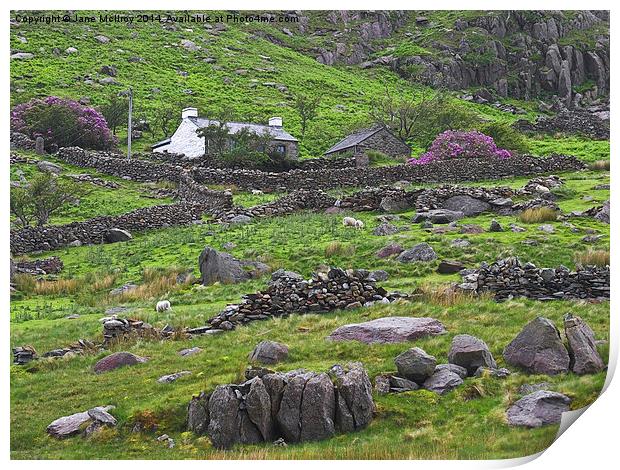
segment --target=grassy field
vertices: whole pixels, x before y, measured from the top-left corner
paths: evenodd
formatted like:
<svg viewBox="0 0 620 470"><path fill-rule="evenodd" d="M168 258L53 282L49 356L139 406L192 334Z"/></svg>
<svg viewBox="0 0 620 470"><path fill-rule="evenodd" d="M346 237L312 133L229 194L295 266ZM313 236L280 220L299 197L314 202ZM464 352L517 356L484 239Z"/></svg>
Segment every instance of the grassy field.
<svg viewBox="0 0 620 470"><path fill-rule="evenodd" d="M526 322L541 314L559 323L567 311L584 317L601 340L609 337L609 303L511 301L499 304L487 299L459 299L447 302L433 296L421 296L407 302L369 308L257 322L220 336L179 340L130 342L116 347L149 357L149 363L100 375L93 374L90 367L106 353L54 360L39 360L25 367L11 367L11 446L13 458L396 458L505 458L522 456L543 450L555 437L555 425L530 431L508 427L503 412L517 397L520 384L550 381L554 389L573 397L573 409L591 403L600 391L606 374L579 377L571 374L551 378L515 372L509 379L467 379L463 386L442 397L422 390L393 396L375 396L378 414L367 430L318 443L293 445L284 449L271 445L241 446L225 453L212 448L208 439L185 432L185 408L192 394L241 379L252 346L264 338L284 342L291 348L289 359L275 368L283 371L300 367L324 371L334 364L361 359L372 377L395 369L392 358L415 343L445 363L452 336L463 332L484 338L498 362L503 365L502 350ZM266 285L267 277L235 285L198 286L171 282L178 272L189 271L198 276L197 258L205 244L220 249L225 242L234 241L233 256L264 261L274 269L282 267L308 275L322 265L386 270L391 278L381 284L389 290L428 291L441 284L456 281L459 277L436 274L437 262L405 264L376 258L373 253L392 241L408 247L425 240L437 251L439 259L457 259L472 267L481 262L515 255L540 266L575 265L575 254L590 248L580 240L590 228L604 235L592 248L609 250L609 226L584 218L569 221L581 230L576 234L560 221L552 222L556 233L547 234L538 230L538 224L522 224L517 217L486 214L461 220L487 227L493 217L505 227L514 222L528 231L463 235L456 231L435 235L410 222L412 210L393 222L404 230L387 237L372 236L379 213L369 212L354 213L366 223L362 232L343 228L340 216L310 213L257 220L248 225L227 227L210 224L137 233L129 243L75 247L33 256L58 255L66 266L57 279L38 282L21 279L11 301L11 346L31 344L40 352L67 345L80 338L101 339L100 319L108 307L123 305L130 309L128 316L140 318L157 326L200 326L225 306ZM326 342L325 337L338 326L389 315L435 317L445 324L449 335L398 345L371 345ZM103 404L115 404L119 426L85 440L79 437L59 442L45 435L44 427L57 417ZM609 190L593 190L596 185L609 182L609 172L565 173L566 184L558 202L564 212L587 209L609 198ZM108 295L109 290L130 281L144 286L139 295L119 299ZM121 199L140 201L141 185L124 181L114 194ZM193 373L168 386L156 383L158 376L187 369ZM274 197L235 193L235 201L248 207ZM159 424L156 432L132 433L133 423L146 418ZM104 214L115 206L94 191L92 205ZM161 298L171 299L173 311L156 315L153 305ZM192 345L205 349L200 355L182 359L176 352ZM518 188L528 179L520 178L471 185L506 185ZM165 432L172 436L177 444L172 450L154 439ZM449 247L454 238L466 238L472 244L462 250ZM81 315L77 320L64 318L72 312ZM538 246L521 243L526 240L537 240ZM72 217L66 211L55 220ZM600 352L607 356L607 345Z"/></svg>

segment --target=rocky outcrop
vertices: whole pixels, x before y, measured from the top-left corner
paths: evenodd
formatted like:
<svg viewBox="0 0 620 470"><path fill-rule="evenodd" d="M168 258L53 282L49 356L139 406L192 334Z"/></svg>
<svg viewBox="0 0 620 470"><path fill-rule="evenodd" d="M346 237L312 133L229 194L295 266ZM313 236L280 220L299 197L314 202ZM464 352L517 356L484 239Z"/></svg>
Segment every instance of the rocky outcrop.
<svg viewBox="0 0 620 470"><path fill-rule="evenodd" d="M60 439L70 437L78 434L89 435L101 426L116 426L117 420L107 412L115 408L111 405L106 406L96 407L84 412L77 413L59 418L48 425L46 429L51 436Z"/></svg>
<svg viewBox="0 0 620 470"><path fill-rule="evenodd" d="M329 374L297 370L286 373L267 372L239 384L219 385L210 396L204 393L192 398L188 408L188 429L197 434L208 434L215 448L226 449L236 444L249 444L273 441L281 437L288 443L322 440L332 437L336 432L349 432L364 428L372 420L374 409L369 378L361 363L351 363L343 367L334 365Z"/></svg>
<svg viewBox="0 0 620 470"><path fill-rule="evenodd" d="M284 344L272 341L261 341L249 355L249 359L251 362L255 362L263 364L275 364L284 361L288 356L288 347Z"/></svg>
<svg viewBox="0 0 620 470"><path fill-rule="evenodd" d="M574 272L563 266L555 268L538 268L531 262L523 263L517 258L507 258L490 264L482 263L479 269L462 271L463 281L458 288L480 293L488 291L495 294L495 299L499 301L516 297L524 297L540 300L575 299L608 299L610 295L610 267L582 266Z"/></svg>
<svg viewBox="0 0 620 470"><path fill-rule="evenodd" d="M13 274L17 273L33 275L38 275L57 274L61 272L64 266L62 261L58 256L53 256L48 258L31 260L20 260L15 262L14 265Z"/></svg>
<svg viewBox="0 0 620 470"><path fill-rule="evenodd" d="M93 367L93 371L98 374L108 372L117 368L127 366L131 366L146 362L149 359L138 356L128 352L117 352L109 355L98 361Z"/></svg>
<svg viewBox="0 0 620 470"><path fill-rule="evenodd" d="M339 327L335 331L331 333L328 339L335 341L343 341L354 340L369 344L376 343L397 343L410 341L424 337L445 334L446 331L442 323L437 320L430 318L400 317L386 317L358 324L350 324Z"/></svg>
<svg viewBox="0 0 620 470"><path fill-rule="evenodd" d="M567 396L557 392L543 390L539 390L525 396L514 403L507 411L506 415L509 424L513 426L524 426L529 428L540 427L544 425L559 424L561 420L562 413L569 410L571 401Z"/></svg>
<svg viewBox="0 0 620 470"><path fill-rule="evenodd" d="M562 341L558 330L551 320L541 317L537 317L525 326L522 330L504 350L503 354L506 362L514 366L519 367L530 373L553 375L567 372L569 368L569 355Z"/></svg>

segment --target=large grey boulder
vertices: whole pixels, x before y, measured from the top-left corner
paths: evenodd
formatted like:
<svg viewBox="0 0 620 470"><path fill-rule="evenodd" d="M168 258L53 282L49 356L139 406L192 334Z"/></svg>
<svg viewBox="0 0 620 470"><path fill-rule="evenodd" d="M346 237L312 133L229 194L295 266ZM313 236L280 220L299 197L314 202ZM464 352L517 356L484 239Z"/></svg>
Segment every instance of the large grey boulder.
<svg viewBox="0 0 620 470"><path fill-rule="evenodd" d="M400 230L395 226L387 222L383 222L385 223L382 223L374 229L373 234L373 235L380 236L385 236L392 235L398 232Z"/></svg>
<svg viewBox="0 0 620 470"><path fill-rule="evenodd" d="M104 238L107 243L112 243L128 241L132 239L131 233L125 230L117 228L111 228L104 233Z"/></svg>
<svg viewBox="0 0 620 470"><path fill-rule="evenodd" d="M440 394L445 394L462 384L463 380L460 375L447 369L443 368L436 371L422 383L424 389Z"/></svg>
<svg viewBox="0 0 620 470"><path fill-rule="evenodd" d="M266 340L259 343L251 353L250 352L249 359L250 361L265 364L275 364L284 360L288 357L288 347L281 343Z"/></svg>
<svg viewBox="0 0 620 470"><path fill-rule="evenodd" d="M434 373L437 362L435 357L426 353L424 350L418 347L414 347L398 355L394 361L400 375L419 384L423 383L424 381Z"/></svg>
<svg viewBox="0 0 620 470"><path fill-rule="evenodd" d="M424 212L418 212L411 221L414 223L419 223L425 221L429 221L434 224L447 224L461 219L466 215L461 211L454 211L446 209L435 209Z"/></svg>
<svg viewBox="0 0 620 470"><path fill-rule="evenodd" d="M324 373L320 373L308 380L303 391L303 396L301 404L301 424L300 441L313 441L326 439L332 437L335 433L335 411L336 407L334 386L328 374Z"/></svg>
<svg viewBox="0 0 620 470"><path fill-rule="evenodd" d="M46 161L42 160L44 161L41 161L37 162L37 167L40 171L52 173L57 175L61 173L63 168L59 165L52 162Z"/></svg>
<svg viewBox="0 0 620 470"><path fill-rule="evenodd" d="M465 368L455 364L446 363L444 364L438 364L435 369L435 372L438 372L442 370L447 370L451 372L456 374L463 379L467 377L467 369L465 369Z"/></svg>
<svg viewBox="0 0 620 470"><path fill-rule="evenodd" d="M401 317L385 317L358 324L349 324L338 328L327 338L334 341L354 340L370 344L373 343L399 343L413 340L428 336L434 336L447 333L442 323L435 319L431 318Z"/></svg>
<svg viewBox="0 0 620 470"><path fill-rule="evenodd" d="M193 396L188 406L188 419L187 421L188 429L197 435L203 435L207 433L210 419L209 414L209 402L210 396L202 391L199 395Z"/></svg>
<svg viewBox="0 0 620 470"><path fill-rule="evenodd" d="M564 318L564 328L566 337L568 341L568 347L572 371L579 375L596 373L604 369L605 365L597 350L594 333L591 329L580 317L567 314Z"/></svg>
<svg viewBox="0 0 620 470"><path fill-rule="evenodd" d="M466 216L474 216L490 210L491 206L489 203L472 197L467 195L457 195L447 199L442 203L442 208L457 212L461 212Z"/></svg>
<svg viewBox="0 0 620 470"><path fill-rule="evenodd" d="M301 405L306 382L315 375L311 373L300 373L288 379L288 381L283 391L280 401L280 406L276 417L276 421L286 442L299 442L301 435Z"/></svg>
<svg viewBox="0 0 620 470"><path fill-rule="evenodd" d="M220 449L226 449L238 443L248 444L261 442L261 436L259 431L250 420L246 409L240 409L240 399L236 389L231 385L221 385L216 388L209 400L209 416L208 433L214 447Z"/></svg>
<svg viewBox="0 0 620 470"><path fill-rule="evenodd" d="M375 410L375 406L372 397L372 386L367 373L360 362L348 363L344 368L338 366L332 367L332 372L335 376L336 398L336 404L335 421L337 429L341 432L351 432L364 428L371 422Z"/></svg>
<svg viewBox="0 0 620 470"><path fill-rule="evenodd" d="M532 428L552 424L556 424L560 423L562 413L569 410L571 399L560 393L544 390L540 390L525 396L517 401L507 411L507 419L509 424L515 426L523 426Z"/></svg>
<svg viewBox="0 0 620 470"><path fill-rule="evenodd" d="M386 196L381 199L379 207L381 211L386 212L399 212L407 210L411 207L411 202L405 198L401 198L390 196Z"/></svg>
<svg viewBox="0 0 620 470"><path fill-rule="evenodd" d="M598 212L598 213L594 215L594 218L604 223L610 224L610 201L608 200L603 203L603 204L601 208Z"/></svg>
<svg viewBox="0 0 620 470"><path fill-rule="evenodd" d="M503 355L506 362L511 365L519 367L530 373L553 375L567 372L569 368L570 358L567 350L562 341L558 330L551 320L541 317L537 317L526 325L510 344L504 350Z"/></svg>
<svg viewBox="0 0 620 470"><path fill-rule="evenodd" d="M97 421L104 425L116 426L116 419L107 412L115 407L108 405L107 406L97 407L84 412L77 413L59 418L55 420L47 426L46 431L52 436L56 438L61 439L69 437L85 431L88 424Z"/></svg>
<svg viewBox="0 0 620 470"><path fill-rule="evenodd" d="M239 283L261 275L269 271L269 267L265 263L238 260L228 253L220 252L210 247L205 247L199 257L199 266L201 274L201 281L203 285L209 285L216 282L227 283Z"/></svg>
<svg viewBox="0 0 620 470"><path fill-rule="evenodd" d="M111 371L120 367L136 365L142 363L147 362L148 358L141 357L128 352L115 352L103 358L96 363L93 368L94 372L98 374Z"/></svg>
<svg viewBox="0 0 620 470"><path fill-rule="evenodd" d="M465 334L461 334L454 337L452 341L451 348L448 355L448 362L465 368L469 376L473 375L480 365L496 369L497 365L488 347L485 342L473 336Z"/></svg>
<svg viewBox="0 0 620 470"><path fill-rule="evenodd" d="M406 263L421 261L422 262L429 262L436 259L437 255L431 246L427 242L422 242L409 249L406 250L400 253L396 259L401 262Z"/></svg>

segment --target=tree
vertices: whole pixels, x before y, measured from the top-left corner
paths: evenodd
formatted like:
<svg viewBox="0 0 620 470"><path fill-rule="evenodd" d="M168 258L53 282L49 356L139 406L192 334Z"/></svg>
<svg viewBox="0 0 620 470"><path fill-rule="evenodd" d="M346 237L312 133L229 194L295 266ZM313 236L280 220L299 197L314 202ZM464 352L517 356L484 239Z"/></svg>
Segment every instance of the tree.
<svg viewBox="0 0 620 470"><path fill-rule="evenodd" d="M153 128L160 130L164 137L168 136L172 133L171 125L175 120L178 114L174 106L168 105L162 105L157 108L154 114L154 124Z"/></svg>
<svg viewBox="0 0 620 470"><path fill-rule="evenodd" d="M371 118L375 123L385 126L404 140L411 141L424 148L428 148L438 134L447 130L470 130L482 122L479 116L454 100L445 92L425 91L419 99L412 97L394 97L387 86L384 95L371 110Z"/></svg>
<svg viewBox="0 0 620 470"><path fill-rule="evenodd" d="M219 121L212 121L209 125L196 130L198 136L204 138L205 142L205 156L217 158L222 157L227 150L227 146L229 138L229 132L230 132L225 120L220 119Z"/></svg>
<svg viewBox="0 0 620 470"><path fill-rule="evenodd" d="M303 141L307 127L316 117L318 113L318 107L321 101L320 96L311 97L311 96L304 94L300 94L296 96L295 103L295 107L301 119L301 138Z"/></svg>
<svg viewBox="0 0 620 470"><path fill-rule="evenodd" d="M37 226L45 225L51 216L67 203L74 203L85 194L86 190L73 182L64 180L50 173L46 172L37 175L27 184L17 187L11 187L10 204L10 210L22 227L30 227L35 221Z"/></svg>
<svg viewBox="0 0 620 470"><path fill-rule="evenodd" d="M120 96L117 94L112 94L107 103L100 107L101 111L114 135L116 135L117 127L123 125L127 120L129 102L125 96Z"/></svg>

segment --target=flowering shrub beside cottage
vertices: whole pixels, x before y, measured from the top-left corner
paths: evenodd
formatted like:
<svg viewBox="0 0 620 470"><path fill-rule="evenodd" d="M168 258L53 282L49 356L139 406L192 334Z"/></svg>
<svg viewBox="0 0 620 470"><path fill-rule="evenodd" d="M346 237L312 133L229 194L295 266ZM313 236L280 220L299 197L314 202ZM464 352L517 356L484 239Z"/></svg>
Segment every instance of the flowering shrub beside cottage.
<svg viewBox="0 0 620 470"><path fill-rule="evenodd" d="M493 138L478 131L458 131L448 130L438 135L430 146L429 150L419 157L408 160L409 164L420 165L427 164L434 161L441 160L459 158L491 158L504 159L512 157L511 151L497 147Z"/></svg>
<svg viewBox="0 0 620 470"><path fill-rule="evenodd" d="M100 112L91 107L83 105L76 101L52 96L41 98L35 98L27 102L15 106L11 111L10 122L12 131L22 133L34 139L40 136L44 138L45 146L47 150L58 147L78 146L84 148L102 150L109 149L117 145L117 140L109 129L107 121Z"/></svg>

